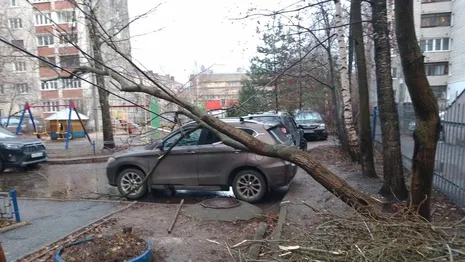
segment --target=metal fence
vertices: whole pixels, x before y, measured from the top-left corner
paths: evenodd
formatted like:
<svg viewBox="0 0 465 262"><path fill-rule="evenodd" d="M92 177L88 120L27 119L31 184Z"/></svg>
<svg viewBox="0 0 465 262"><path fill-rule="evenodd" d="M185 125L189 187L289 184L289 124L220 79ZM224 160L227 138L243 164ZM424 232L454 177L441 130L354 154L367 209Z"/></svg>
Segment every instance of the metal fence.
<svg viewBox="0 0 465 262"><path fill-rule="evenodd" d="M15 219L16 223L21 221L19 211L17 199L16 194L16 189L15 191L14 189L9 192L0 192L0 219Z"/></svg>
<svg viewBox="0 0 465 262"><path fill-rule="evenodd" d="M465 105L457 102L445 108L440 108L441 126L440 140L438 142L435 163L434 188L445 195L457 204L461 206L465 206ZM399 125L401 136L401 143L404 166L411 171L411 165L414 145L413 134L415 127L415 115L411 104L398 104L399 121ZM381 146L382 142L380 121L376 107L372 115L372 123L375 145Z"/></svg>

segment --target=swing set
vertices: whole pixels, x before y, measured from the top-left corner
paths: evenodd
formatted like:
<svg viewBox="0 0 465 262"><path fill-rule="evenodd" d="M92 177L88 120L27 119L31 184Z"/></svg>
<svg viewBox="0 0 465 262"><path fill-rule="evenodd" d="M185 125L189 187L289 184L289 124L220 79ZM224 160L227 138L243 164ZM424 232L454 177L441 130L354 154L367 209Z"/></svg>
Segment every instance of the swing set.
<svg viewBox="0 0 465 262"><path fill-rule="evenodd" d="M33 126L34 130L33 134L37 136L38 139L43 139L43 137L54 138L57 140L65 140L65 149L67 150L69 147L69 140L73 138L73 132L83 132L86 137L93 148L95 153L95 143L91 139L86 129L82 119L76 108L74 101L71 100L69 104L64 107L68 109L67 112L68 116L66 120L60 119L57 116L54 120L53 115L45 119L45 120L50 122L50 129L48 132L45 122L43 132L38 132L31 110L31 107L45 107L43 106L30 106L27 101L22 112L19 124L16 131L16 135L19 135L21 128L26 112L28 112L30 118ZM73 120L73 111L78 118ZM77 125L72 122L76 122L76 119L79 123ZM59 114L61 112L57 112L55 115Z"/></svg>

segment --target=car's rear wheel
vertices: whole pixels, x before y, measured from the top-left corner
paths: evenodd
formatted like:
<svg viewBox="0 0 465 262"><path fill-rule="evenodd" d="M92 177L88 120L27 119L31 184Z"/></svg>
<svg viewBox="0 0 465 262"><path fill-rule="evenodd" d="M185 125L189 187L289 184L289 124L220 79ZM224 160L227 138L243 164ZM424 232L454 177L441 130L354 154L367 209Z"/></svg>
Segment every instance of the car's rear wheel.
<svg viewBox="0 0 465 262"><path fill-rule="evenodd" d="M232 188L235 195L237 199L251 203L255 203L261 200L265 195L267 191L267 187L266 182L262 174L256 171L252 170L245 170L236 174L233 180L232 184Z"/></svg>
<svg viewBox="0 0 465 262"><path fill-rule="evenodd" d="M147 183L143 183L145 176L143 172L137 169L132 168L128 168L121 171L118 177L117 181L117 185L119 192L127 198L132 200L136 200L141 198L145 196L148 192L148 187ZM135 190L132 192L130 191Z"/></svg>
<svg viewBox="0 0 465 262"><path fill-rule="evenodd" d="M301 144L300 149L304 151L307 151L307 146L308 146L307 142L308 143L306 139L302 138L301 137L301 142L300 142Z"/></svg>
<svg viewBox="0 0 465 262"><path fill-rule="evenodd" d="M0 173L2 173L5 169L4 165L3 160L0 159Z"/></svg>

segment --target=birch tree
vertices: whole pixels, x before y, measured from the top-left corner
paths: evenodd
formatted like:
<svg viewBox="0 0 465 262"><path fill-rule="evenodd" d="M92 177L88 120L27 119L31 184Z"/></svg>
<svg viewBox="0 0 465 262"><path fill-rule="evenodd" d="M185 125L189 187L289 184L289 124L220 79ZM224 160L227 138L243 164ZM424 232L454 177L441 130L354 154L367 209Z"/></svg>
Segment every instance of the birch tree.
<svg viewBox="0 0 465 262"><path fill-rule="evenodd" d="M351 156L353 161L358 161L360 156L359 140L355 129L352 108L350 88L350 83L348 71L347 56L347 50L345 38L345 31L343 25L342 9L342 5L340 0L334 0L335 6L335 23L338 42L339 57L341 64L340 72L341 94L343 105L343 112L344 124L347 134L349 148L349 152Z"/></svg>

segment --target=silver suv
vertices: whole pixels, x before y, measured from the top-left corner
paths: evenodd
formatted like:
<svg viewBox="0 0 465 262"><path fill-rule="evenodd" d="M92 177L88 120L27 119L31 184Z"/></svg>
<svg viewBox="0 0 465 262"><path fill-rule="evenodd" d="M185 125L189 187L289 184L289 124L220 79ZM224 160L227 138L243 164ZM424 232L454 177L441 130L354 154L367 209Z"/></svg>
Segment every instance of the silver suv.
<svg viewBox="0 0 465 262"><path fill-rule="evenodd" d="M295 165L283 160L258 155L238 150L223 144L217 136L206 128L200 128L193 130L198 125L191 123L148 146L113 155L109 158L107 168L107 177L111 186L117 186L121 194L125 195L133 189L138 187L157 162L158 158L189 129L191 133L180 141L160 164L153 173L148 181L126 197L130 199L139 199L145 196L150 189L193 190L219 190L228 191L231 186L234 193L238 199L252 203L260 201L270 189L275 189L289 184L295 175L297 170ZM241 119L221 119L264 142L271 144L292 146L293 142L281 131L282 125L267 125Z"/></svg>

